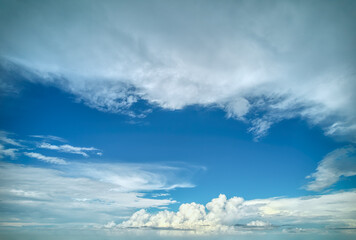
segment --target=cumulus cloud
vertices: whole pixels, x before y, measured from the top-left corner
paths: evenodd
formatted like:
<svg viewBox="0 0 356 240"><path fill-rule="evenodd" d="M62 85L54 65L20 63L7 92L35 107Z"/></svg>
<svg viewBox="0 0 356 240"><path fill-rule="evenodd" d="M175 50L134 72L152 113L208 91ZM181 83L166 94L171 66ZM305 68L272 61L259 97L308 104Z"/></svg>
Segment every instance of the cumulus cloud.
<svg viewBox="0 0 356 240"><path fill-rule="evenodd" d="M67 164L67 163L64 159L56 157L46 156L43 155L39 153L31 152L25 152L24 154L29 157L32 158L33 158L46 162L56 164Z"/></svg>
<svg viewBox="0 0 356 240"><path fill-rule="evenodd" d="M82 155L82 156L86 157L90 156L85 152L98 152L99 154L97 155L101 156L99 150L93 147L75 147L67 144L63 145L54 145L47 143L42 143L37 146L40 148L53 150L57 150L57 151L69 153Z"/></svg>
<svg viewBox="0 0 356 240"><path fill-rule="evenodd" d="M314 191L320 191L325 189L338 182L341 177L348 177L356 175L356 149L353 145L337 149L326 155L323 159L318 165L316 172L306 177L314 179L306 187L307 190Z"/></svg>
<svg viewBox="0 0 356 240"><path fill-rule="evenodd" d="M191 2L133 1L128 2L114 1L76 1L76 5L69 1L6 1L2 3L0 26L0 54L3 59L2 67L6 69L15 64L26 73L26 79L55 85L74 94L87 105L103 111L120 112L135 116L143 117L147 112L135 112L131 109L140 99L165 109L180 109L190 105L217 107L227 111L227 116L249 122L251 126L250 131L258 138L266 134L271 125L284 119L300 117L325 129L325 133L334 136L342 136L355 141L355 124L356 112L353 106L355 100L355 52L354 43L356 39L354 15L355 3L351 1L318 1L298 3L293 1L200 1Z"/></svg>
<svg viewBox="0 0 356 240"><path fill-rule="evenodd" d="M157 213L149 213L143 209L138 211L131 216L129 220L125 221L120 224L109 224L112 228L120 229L133 228L146 229L187 230L199 233L218 233L227 232L231 233L239 231L239 226L244 226L251 229L271 228L273 222L276 226L281 225L315 224L322 227L329 226L355 226L356 208L354 203L356 200L356 190L348 192L341 192L323 195L319 195L294 198L273 198L267 199L245 200L239 197L228 198L222 194L205 205L194 203L188 203L182 204L177 212L165 210Z"/></svg>
<svg viewBox="0 0 356 240"><path fill-rule="evenodd" d="M99 224L111 219L118 220L132 213L136 208L162 207L176 202L169 198L148 198L145 192L165 189L166 190L182 187L191 187L186 176L181 177L183 169L177 167L157 165L119 164L115 163L105 164L83 163L71 163L67 165L60 165L55 169L27 166L16 164L0 162L0 194L1 206L0 213L2 222L8 222L13 218L20 219L16 222L58 223L64 223Z"/></svg>

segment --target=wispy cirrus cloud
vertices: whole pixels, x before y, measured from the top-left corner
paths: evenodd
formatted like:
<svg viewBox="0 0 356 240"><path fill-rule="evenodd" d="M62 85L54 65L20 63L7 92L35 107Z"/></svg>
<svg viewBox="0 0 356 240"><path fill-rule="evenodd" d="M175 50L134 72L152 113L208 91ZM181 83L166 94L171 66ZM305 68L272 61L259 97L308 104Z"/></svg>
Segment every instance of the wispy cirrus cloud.
<svg viewBox="0 0 356 240"><path fill-rule="evenodd" d="M8 157L14 159L18 156L23 155L43 161L50 163L59 164L66 164L66 161L62 158L54 156L46 156L36 151L43 149L55 150L56 151L81 155L85 157L89 157L89 153L94 153L99 156L102 156L102 151L96 148L92 147L78 147L72 146L68 144L56 145L45 142L41 142L30 140L24 140L19 138L15 138L9 137L14 134L4 131L0 131L0 141L4 144L0 144L0 158ZM66 142L66 140L62 138L57 136L47 135L30 135L31 138L38 138L42 140L62 142Z"/></svg>
<svg viewBox="0 0 356 240"><path fill-rule="evenodd" d="M68 142L65 139L57 136L49 135L30 135L30 137L43 139L44 140L49 140L61 142Z"/></svg>
<svg viewBox="0 0 356 240"><path fill-rule="evenodd" d="M87 152L94 152L99 153L98 155L102 154L101 153L100 150L97 149L93 147L77 147L66 144L64 145L54 145L47 143L42 143L37 146L40 148L54 150L67 153L77 154L87 157L89 156Z"/></svg>
<svg viewBox="0 0 356 240"><path fill-rule="evenodd" d="M337 149L326 155L319 163L315 173L314 173L306 177L309 179L313 179L305 188L311 191L320 191L325 189L329 187L338 182L341 177L350 177L356 175L356 149L353 145L341 148Z"/></svg>
<svg viewBox="0 0 356 240"><path fill-rule="evenodd" d="M355 142L356 111L353 105L355 98L355 24L353 11L356 7L354 1L336 1L318 1L298 3L291 1L247 1L224 2L206 1L193 3L181 1L175 3L150 1L140 2L132 1L128 2L106 1L100 5L94 2L78 1L74 6L70 1L46 2L28 1L24 2L4 1L3 8L5 18L1 23L0 55L3 59L2 67L6 70L12 63L27 74L27 79L54 85L73 94L88 106L104 111L118 112L141 117L147 112L135 112L130 108L141 99L154 106L172 110L179 109L192 105L220 108L227 112L227 116L245 121L250 124L250 130L257 139L265 135L273 124L284 119L299 117L323 128L326 134L345 138Z"/></svg>
<svg viewBox="0 0 356 240"><path fill-rule="evenodd" d="M2 222L8 222L12 219L20 219L12 222L28 223L35 222L42 224L53 224L65 222L69 224L73 223L88 224L101 224L106 221L114 219L118 220L129 215L137 208L161 207L176 203L172 198L148 198L146 192L163 190L167 191L177 188L193 187L186 174L191 170L175 166L152 164L109 163L105 164L72 162L67 165L59 165L54 169L43 167L34 167L10 163L0 162L0 196L2 208L0 209Z"/></svg>
<svg viewBox="0 0 356 240"><path fill-rule="evenodd" d="M7 156L13 159L16 157L16 152L17 154L18 149L12 148L5 148L1 143L0 146L0 158L2 158L6 156Z"/></svg>
<svg viewBox="0 0 356 240"><path fill-rule="evenodd" d="M22 147L23 145L21 144L16 140L8 136L12 134L11 133L4 131L0 131L0 141L6 144L7 144L17 147Z"/></svg>
<svg viewBox="0 0 356 240"><path fill-rule="evenodd" d="M63 159L58 157L46 156L39 153L31 152L25 152L24 154L29 157L31 158L38 159L38 160L54 164L67 164L67 162Z"/></svg>

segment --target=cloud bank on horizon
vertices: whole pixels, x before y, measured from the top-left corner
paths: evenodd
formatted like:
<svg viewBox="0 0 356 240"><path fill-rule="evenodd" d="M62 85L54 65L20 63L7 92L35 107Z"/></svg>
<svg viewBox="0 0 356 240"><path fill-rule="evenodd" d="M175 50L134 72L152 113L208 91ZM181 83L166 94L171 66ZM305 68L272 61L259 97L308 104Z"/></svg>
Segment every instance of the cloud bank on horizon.
<svg viewBox="0 0 356 240"><path fill-rule="evenodd" d="M179 230L191 231L195 234L234 233L241 231L267 230L288 225L293 226L312 224L317 224L325 227L330 226L337 226L351 229L355 228L356 207L354 203L356 199L356 192L354 191L336 193L296 198L278 198L249 200L247 201L240 197L233 197L229 199L222 194L205 205L194 203L190 203L182 204L177 212L165 210L154 214L151 214L142 209L133 214L129 219L119 224L112 223L107 225L106 228L121 229L137 228L142 229Z"/></svg>
<svg viewBox="0 0 356 240"><path fill-rule="evenodd" d="M64 159L52 155L48 156L38 153L44 150L43 145L47 144L52 147L47 149L61 152L61 146L53 143L67 141L62 138L54 136L37 138L38 135L30 135L30 140L19 139L16 134L0 131L0 158L10 157L11 162L0 161L0 197L5 211L0 222L0 227L16 227L31 226L37 228L43 226L75 228L90 227L90 229L109 230L119 234L124 234L133 229L137 230L135 234L142 230L157 230L173 236L184 234L192 235L236 234L266 231L287 232L317 232L324 228L352 231L356 228L356 191L353 189L292 198L280 197L246 200L240 197L233 197L229 199L223 194L204 205L194 202L181 204L178 211L160 210L152 213L144 209L161 209L178 202L170 197L169 191L179 188L189 188L196 187L189 180L195 171L204 168L195 166L179 166L150 163L110 163L82 162ZM351 146L334 150L321 160L317 169L309 178L314 178L305 188L311 191L320 191L329 188L343 176L348 177L356 175L354 167L356 149ZM24 156L45 162L47 165L32 166L21 163ZM70 149L99 150L93 147L76 147L66 144ZM63 151L69 154L78 155L77 151ZM30 216L26 212L36 213L36 217ZM57 219L65 220L65 224L59 223ZM136 209L141 209L131 215L129 214ZM45 142L50 140L52 144ZM78 154L85 158L84 154Z"/></svg>
<svg viewBox="0 0 356 240"><path fill-rule="evenodd" d="M26 79L55 85L72 94L89 106L103 111L120 112L135 117L144 117L150 109L137 112L133 107L141 100L147 101L150 105L172 110L194 105L219 108L225 110L228 117L246 121L250 124L249 130L258 139L266 134L271 125L284 119L300 117L323 128L326 134L355 142L356 130L355 89L355 75L356 37L354 15L355 1L315 1L311 2L279 1L163 1L104 1L99 5L94 1L28 1L2 1L0 28L0 52L3 71L22 72ZM2 87L9 92L13 88L4 76Z"/></svg>

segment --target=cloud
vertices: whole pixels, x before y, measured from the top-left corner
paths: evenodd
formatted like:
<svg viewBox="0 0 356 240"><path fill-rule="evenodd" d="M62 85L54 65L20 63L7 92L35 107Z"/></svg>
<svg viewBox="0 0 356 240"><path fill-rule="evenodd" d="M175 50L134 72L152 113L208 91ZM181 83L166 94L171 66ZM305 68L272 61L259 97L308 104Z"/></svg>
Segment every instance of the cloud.
<svg viewBox="0 0 356 240"><path fill-rule="evenodd" d="M263 221L259 220L255 220L257 221L252 221L246 224L246 226L251 227L271 227L272 225L268 222Z"/></svg>
<svg viewBox="0 0 356 240"><path fill-rule="evenodd" d="M56 157L48 157L43 155L39 153L31 152L22 152L25 151L32 151L39 148L43 149L47 149L54 150L67 153L78 154L87 157L89 156L88 152L93 152L98 156L102 156L102 152L98 149L93 147L77 147L66 144L60 145L56 145L45 142L40 143L36 141L32 141L16 140L7 136L12 135L5 131L0 131L0 141L5 144L14 146L16 148L6 148L0 143L0 158L7 156L13 159L18 155L21 154L44 161L57 164L66 164L66 161L64 159ZM49 135L30 135L30 137L53 141L66 142L66 140L60 137ZM25 144L20 144L19 142L23 143Z"/></svg>
<svg viewBox="0 0 356 240"><path fill-rule="evenodd" d="M66 140L60 137L51 135L30 135L30 137L43 139L45 140L49 140L63 142L67 142Z"/></svg>
<svg viewBox="0 0 356 240"><path fill-rule="evenodd" d="M11 134L5 131L0 131L0 141L4 142L4 143L18 147L22 147L22 145L16 140L12 139L7 136Z"/></svg>
<svg viewBox="0 0 356 240"><path fill-rule="evenodd" d="M19 227L36 226L42 226L51 225L49 224L38 223L34 222L30 223L16 222L0 222L0 226L5 227Z"/></svg>
<svg viewBox="0 0 356 240"><path fill-rule="evenodd" d="M188 203L182 204L177 212L164 210L156 213L149 213L143 209L136 212L127 220L119 224L109 224L114 229L125 229L129 228L150 229L182 230L193 231L198 234L217 233L236 233L242 230L237 226L244 226L252 230L253 228L260 229L262 228L267 229L272 227L271 221L276 226L288 225L289 227L302 224L311 224L318 227L333 226L355 226L356 208L354 203L356 200L356 190L352 191L294 198L276 198L249 200L245 200L239 197L228 198L222 194L205 205L194 203Z"/></svg>
<svg viewBox="0 0 356 240"><path fill-rule="evenodd" d="M95 179L104 183L114 184L113 190L122 192L133 191L144 191L167 190L178 188L191 188L195 186L188 181L191 177L191 176L197 169L193 169L197 167L191 166L188 169L177 166L169 166L157 164L132 164L122 163L110 164L106 163L96 164L95 163L87 164L72 163L65 170L68 174L86 178Z"/></svg>
<svg viewBox="0 0 356 240"><path fill-rule="evenodd" d="M143 117L147 112L135 112L134 107L139 100L143 100L154 106L173 110L192 105L221 108L227 112L227 116L245 121L251 124L250 130L258 139L266 134L271 125L284 119L300 117L323 128L327 134L355 141L355 127L356 111L353 105L355 101L355 24L353 11L356 4L352 1L318 1L298 3L290 1L233 1L176 2L146 1L132 1L128 2L108 1L98 4L94 1L77 1L75 5L70 1L28 1L24 2L2 1L0 53L3 59L2 66L5 70L17 66L26 75L26 79L54 85L70 93L89 106L104 111L119 112L134 116Z"/></svg>
<svg viewBox="0 0 356 240"><path fill-rule="evenodd" d="M315 179L309 183L306 187L307 190L314 191L320 191L325 189L338 182L341 177L348 177L356 175L356 149L353 145L337 149L326 155L323 159L318 165L316 172L307 177Z"/></svg>
<svg viewBox="0 0 356 240"><path fill-rule="evenodd" d="M7 156L13 159L16 157L16 153L18 150L13 148L5 149L3 145L1 143L0 146L0 158L4 158L2 157Z"/></svg>
<svg viewBox="0 0 356 240"><path fill-rule="evenodd" d="M136 208L163 207L176 202L169 198L158 199L146 197L146 192L165 189L166 190L182 187L192 187L187 181L187 176L183 174L185 170L177 167L158 165L107 163L109 164L81 163L72 162L67 165L59 165L54 169L42 167L33 167L10 163L0 162L0 195L1 205L0 214L2 222L9 222L13 219L19 219L14 222L28 223L35 222L42 224L59 224L63 227L76 223L81 225L94 224L101 224L112 219L116 221L131 214Z"/></svg>
<svg viewBox="0 0 356 240"><path fill-rule="evenodd" d="M168 193L156 193L151 195L153 196L152 197L156 198L157 197L165 197L171 195Z"/></svg>
<svg viewBox="0 0 356 240"><path fill-rule="evenodd" d="M64 159L56 157L53 157L45 156L41 154L33 152L25 152L24 154L29 157L32 158L33 158L46 162L56 164L67 164L67 163Z"/></svg>
<svg viewBox="0 0 356 240"><path fill-rule="evenodd" d="M42 143L37 146L40 148L41 148L53 150L57 150L57 151L69 153L82 155L82 156L86 157L90 156L85 152L94 152L92 151L98 152L99 150L93 147L75 147L67 144L58 146L47 143ZM100 151L98 155L100 156Z"/></svg>

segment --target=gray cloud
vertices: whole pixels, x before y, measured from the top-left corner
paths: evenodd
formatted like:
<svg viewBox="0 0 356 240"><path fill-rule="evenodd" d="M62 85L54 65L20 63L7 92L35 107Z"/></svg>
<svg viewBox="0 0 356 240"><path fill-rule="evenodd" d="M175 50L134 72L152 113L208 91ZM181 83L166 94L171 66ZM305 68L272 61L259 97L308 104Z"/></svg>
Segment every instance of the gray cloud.
<svg viewBox="0 0 356 240"><path fill-rule="evenodd" d="M35 77L27 75L27 79L52 84L74 94L87 105L103 111L119 112L143 118L146 112L136 113L129 109L139 100L143 99L154 105L167 109L180 109L193 104L224 109L228 116L250 122L250 131L258 138L266 134L271 125L284 119L300 117L324 128L326 134L355 141L355 123L356 113L353 104L355 100L355 46L356 39L354 15L355 1L263 1L163 1L100 1L59 1L2 1L0 25L1 32L0 53L4 62L12 62L31 72Z"/></svg>

